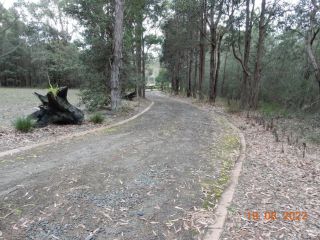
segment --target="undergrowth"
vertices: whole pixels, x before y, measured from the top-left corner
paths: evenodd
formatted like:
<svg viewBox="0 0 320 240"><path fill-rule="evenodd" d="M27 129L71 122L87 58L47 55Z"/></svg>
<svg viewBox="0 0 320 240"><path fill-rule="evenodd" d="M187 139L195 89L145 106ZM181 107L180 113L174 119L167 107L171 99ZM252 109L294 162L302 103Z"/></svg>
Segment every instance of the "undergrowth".
<svg viewBox="0 0 320 240"><path fill-rule="evenodd" d="M28 117L18 117L13 123L14 126L16 130L21 132L26 133L32 131L35 125L35 121L32 119Z"/></svg>
<svg viewBox="0 0 320 240"><path fill-rule="evenodd" d="M104 122L105 118L101 113L97 112L98 113L94 113L92 116L91 114L90 121L91 122L95 124L100 124Z"/></svg>

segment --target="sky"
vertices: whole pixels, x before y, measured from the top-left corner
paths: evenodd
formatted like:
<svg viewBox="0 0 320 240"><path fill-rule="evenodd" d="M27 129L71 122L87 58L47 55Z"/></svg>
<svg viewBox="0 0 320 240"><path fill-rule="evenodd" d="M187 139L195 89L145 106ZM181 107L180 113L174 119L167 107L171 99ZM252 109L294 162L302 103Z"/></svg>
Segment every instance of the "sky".
<svg viewBox="0 0 320 240"><path fill-rule="evenodd" d="M13 3L17 1L14 0L0 0L0 1L3 5L5 8L10 8L13 4ZM36 0L32 0L29 2L39 2Z"/></svg>

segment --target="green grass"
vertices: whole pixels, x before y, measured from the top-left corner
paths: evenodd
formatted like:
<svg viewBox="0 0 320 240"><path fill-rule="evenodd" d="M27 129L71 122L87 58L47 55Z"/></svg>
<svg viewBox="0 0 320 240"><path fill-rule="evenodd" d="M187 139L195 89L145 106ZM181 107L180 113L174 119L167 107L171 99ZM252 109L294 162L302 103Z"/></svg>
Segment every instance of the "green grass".
<svg viewBox="0 0 320 240"><path fill-rule="evenodd" d="M100 124L104 122L105 118L101 113L94 113L90 118L90 122L94 123L95 124Z"/></svg>
<svg viewBox="0 0 320 240"><path fill-rule="evenodd" d="M32 119L28 117L18 117L13 123L14 126L16 130L21 132L26 133L32 131L35 125L35 121Z"/></svg>

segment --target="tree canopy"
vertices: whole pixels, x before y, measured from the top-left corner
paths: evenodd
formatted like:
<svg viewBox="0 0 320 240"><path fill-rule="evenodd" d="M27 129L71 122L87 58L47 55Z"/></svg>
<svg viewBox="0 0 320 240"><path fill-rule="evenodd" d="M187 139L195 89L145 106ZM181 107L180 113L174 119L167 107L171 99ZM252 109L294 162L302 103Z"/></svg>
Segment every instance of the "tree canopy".
<svg viewBox="0 0 320 240"><path fill-rule="evenodd" d="M119 75L121 92L136 90L139 97L145 97L148 62L151 58L150 52L153 46L162 46L162 51L159 57L162 69L157 81L162 86L170 86L175 95L181 93L202 99L206 98L213 104L218 96L238 100L242 108L257 108L260 101L273 102L288 107L302 108L318 101L320 92L319 34L320 4L318 0L299 0L295 4L277 1L259 1L245 0L241 1L219 0L132 0L124 2L123 42L122 61ZM39 87L53 84L84 88L83 95L84 100L99 97L91 106L100 106L109 102L111 90L110 80L114 54L115 0L42 0L36 3L30 3L20 0L9 9L4 8L0 3L0 86ZM151 30L155 28L161 28L161 33Z"/></svg>

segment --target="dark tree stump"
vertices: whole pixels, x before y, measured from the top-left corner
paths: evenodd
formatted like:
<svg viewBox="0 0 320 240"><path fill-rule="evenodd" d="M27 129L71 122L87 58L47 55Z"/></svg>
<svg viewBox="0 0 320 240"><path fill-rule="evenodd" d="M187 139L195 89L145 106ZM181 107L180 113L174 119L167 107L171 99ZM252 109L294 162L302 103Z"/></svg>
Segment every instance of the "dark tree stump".
<svg viewBox="0 0 320 240"><path fill-rule="evenodd" d="M39 99L43 103L39 106L40 110L39 110L30 115L30 117L36 120L36 127L43 127L49 124L81 124L84 118L84 113L79 109L69 103L67 99L68 87L63 87L58 90L56 97L51 91L44 96L35 92L35 94Z"/></svg>
<svg viewBox="0 0 320 240"><path fill-rule="evenodd" d="M132 101L136 96L136 91L135 91L133 92L132 92L123 96L123 99Z"/></svg>

